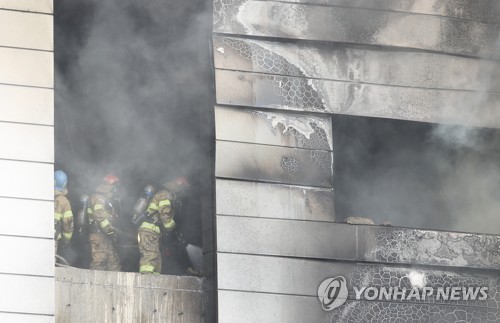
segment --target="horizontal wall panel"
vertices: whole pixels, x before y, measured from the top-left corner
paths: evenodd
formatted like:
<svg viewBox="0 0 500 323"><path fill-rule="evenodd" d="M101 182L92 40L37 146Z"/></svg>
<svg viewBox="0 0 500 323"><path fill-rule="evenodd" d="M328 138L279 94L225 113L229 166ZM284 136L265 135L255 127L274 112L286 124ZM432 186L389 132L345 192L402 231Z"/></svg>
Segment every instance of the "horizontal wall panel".
<svg viewBox="0 0 500 323"><path fill-rule="evenodd" d="M325 322L369 323L392 322L459 322L492 323L500 321L500 311L491 309L448 306L444 305L420 304L397 304L384 302L348 301L342 306L330 312L323 311L317 297L310 297L270 294L240 292L236 291L218 291L219 319L220 323L234 322L234 318L238 317L238 322L247 323L303 322Z"/></svg>
<svg viewBox="0 0 500 323"><path fill-rule="evenodd" d="M233 142L217 141L216 146L216 176L221 177L262 181L278 182L288 184L293 184L313 186L332 187L333 177L333 156L332 152L270 146Z"/></svg>
<svg viewBox="0 0 500 323"><path fill-rule="evenodd" d="M245 291L265 293L275 293L305 296L316 296L318 288L323 280L339 276L345 277L348 294L347 299L356 300L356 290L371 287L388 289L397 287L409 291L413 288L421 289L425 287L430 287L435 289L458 288L469 288L486 287L488 298L483 300L478 299L460 300L445 300L437 298L435 294L427 295L422 299L401 300L401 298L391 301L395 303L407 302L417 304L428 303L446 305L482 307L500 310L500 284L497 273L469 270L465 272L461 271L450 271L428 268L378 265L355 263L329 262L300 259L218 253L218 285L220 289ZM365 300L364 296L360 297Z"/></svg>
<svg viewBox="0 0 500 323"><path fill-rule="evenodd" d="M374 9L392 11L397 11L409 13L417 13L428 15L434 15L471 20L475 21L500 24L500 8L496 0L463 0L459 1L451 0L428 0L424 1L414 0L399 1L389 0L359 0L355 1L349 0L280 0L283 2L312 4L358 8Z"/></svg>
<svg viewBox="0 0 500 323"><path fill-rule="evenodd" d="M362 48L350 46L345 44L299 44L267 41L256 39L214 36L213 40L214 62L216 68L243 71L353 82L441 89L472 90L495 92L500 92L500 66L498 62L478 59L425 52L397 51L382 50L375 47Z"/></svg>
<svg viewBox="0 0 500 323"><path fill-rule="evenodd" d="M54 278L39 277L16 275L0 274L0 286L2 286L2 293L0 293L0 311L7 312L11 312L37 314L47 314L54 315L55 291Z"/></svg>
<svg viewBox="0 0 500 323"><path fill-rule="evenodd" d="M2 23L2 28L0 28L0 46L24 48L53 51L53 16L49 15L23 12L4 10L0 10L0 20Z"/></svg>
<svg viewBox="0 0 500 323"><path fill-rule="evenodd" d="M54 114L53 110L54 102L54 90L49 89L34 88L19 86L0 85L0 106L2 107L0 110L0 120L5 121L50 125L54 125Z"/></svg>
<svg viewBox="0 0 500 323"><path fill-rule="evenodd" d="M55 321L55 316L51 315L52 316L46 315L35 315L27 314L7 313L0 313L0 322L4 322L27 323L54 323Z"/></svg>
<svg viewBox="0 0 500 323"><path fill-rule="evenodd" d="M332 121L330 117L322 117L311 115L303 115L288 113L254 110L216 106L215 111L216 133L216 139L281 146L312 149L329 150L333 150L332 137Z"/></svg>
<svg viewBox="0 0 500 323"><path fill-rule="evenodd" d="M242 253L266 255L275 255L323 259L356 260L357 251L355 226L337 226L333 223L271 219L225 216L217 215L217 248L219 252Z"/></svg>
<svg viewBox="0 0 500 323"><path fill-rule="evenodd" d="M53 200L53 174L54 170L52 164L46 164L4 160L0 160L0 178L2 179L0 182L0 196L7 197L15 197L32 199Z"/></svg>
<svg viewBox="0 0 500 323"><path fill-rule="evenodd" d="M340 42L410 48L435 51L444 53L493 58L500 57L495 45L500 33L500 27L496 25L429 15L412 14L353 8L332 7L287 3L272 1L235 0L214 10L214 32L247 35L336 42Z"/></svg>
<svg viewBox="0 0 500 323"><path fill-rule="evenodd" d="M47 201L39 201L20 199L0 198L0 210L3 210L0 214L0 234L11 235L30 236L35 237L50 238L54 238L54 209L53 202Z"/></svg>
<svg viewBox="0 0 500 323"><path fill-rule="evenodd" d="M330 322L363 323L367 322L378 323L382 317L389 322L451 322L492 323L500 321L500 311L496 309L492 309L476 307L470 307L452 306L428 304L415 304L383 302L351 301L347 301L345 305L331 312Z"/></svg>
<svg viewBox="0 0 500 323"><path fill-rule="evenodd" d="M53 0L0 0L0 9L8 9L25 11L36 12L49 13L53 13Z"/></svg>
<svg viewBox="0 0 500 323"><path fill-rule="evenodd" d="M462 233L364 225L355 225L332 223L239 217L218 215L217 220L217 249L222 252L288 256L338 260L353 260L363 262L370 262L394 264L416 264L430 266L441 266L475 268L500 270L500 255L497 251L500 245L500 237L493 235Z"/></svg>
<svg viewBox="0 0 500 323"><path fill-rule="evenodd" d="M7 48L0 48L0 72L0 83L19 85L33 86L53 88L54 84L54 75L53 71L54 67L53 58L54 57L52 52L35 51L30 50Z"/></svg>
<svg viewBox="0 0 500 323"><path fill-rule="evenodd" d="M45 162L54 162L54 128L51 126L29 125L0 122L0 158L22 160ZM14 143L13 138L17 138Z"/></svg>
<svg viewBox="0 0 500 323"><path fill-rule="evenodd" d="M236 181L216 179L216 210L217 214L270 218L277 218L301 220L334 222L335 218L333 191L332 189L326 189L276 184Z"/></svg>
<svg viewBox="0 0 500 323"><path fill-rule="evenodd" d="M220 70L216 70L216 95L217 103L222 104L277 109L341 114L429 122L462 124L471 126L494 127L500 127L500 95L477 92L446 90L433 90L427 89L352 83L251 73Z"/></svg>
<svg viewBox="0 0 500 323"><path fill-rule="evenodd" d="M236 318L239 323L266 323L289 322L315 322L313 323L329 322L332 313L323 311L317 297L310 297L255 293L234 291L218 290L218 323L234 323Z"/></svg>
<svg viewBox="0 0 500 323"><path fill-rule="evenodd" d="M477 268L484 268L500 270L500 236L496 235L478 234L437 231L400 228L370 226L358 226L358 234L359 240L358 244L360 260L366 261L430 265L451 266Z"/></svg>
<svg viewBox="0 0 500 323"><path fill-rule="evenodd" d="M50 239L41 239L22 237L4 236L0 236L0 251L4 259L9 261L4 261L0 262L0 273L25 274L31 275L54 276L54 258L49 256L54 253L54 241Z"/></svg>

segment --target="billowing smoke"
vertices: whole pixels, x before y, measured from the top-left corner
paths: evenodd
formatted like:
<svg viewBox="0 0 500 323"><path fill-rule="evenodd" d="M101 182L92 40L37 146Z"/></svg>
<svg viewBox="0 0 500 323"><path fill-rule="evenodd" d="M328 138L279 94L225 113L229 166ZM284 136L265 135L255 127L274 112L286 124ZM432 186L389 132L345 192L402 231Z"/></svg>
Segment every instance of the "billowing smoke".
<svg viewBox="0 0 500 323"><path fill-rule="evenodd" d="M443 110L440 119L447 123L439 124L418 123L402 121L339 116L334 120L334 136L336 151L336 201L337 215L370 217L378 224L388 221L394 225L445 230L490 233L500 234L500 149L500 124L500 107L492 97L499 96L493 85L498 74L497 63L492 60L484 59L477 78L480 89L459 105L449 110Z"/></svg>
<svg viewBox="0 0 500 323"><path fill-rule="evenodd" d="M213 89L210 46L211 28L211 5L205 1L191 1L157 0L149 1L115 0L100 1L90 0L65 0L55 3L56 75L56 167L66 170L70 177L71 199L76 208L78 194L92 191L103 176L111 172L121 177L124 201L124 213L129 213L135 198L144 185L151 184L158 187L167 180L180 175L188 176L193 184L184 235L199 245L201 228L200 217L202 203L210 203L213 171ZM210 206L205 212L211 212Z"/></svg>

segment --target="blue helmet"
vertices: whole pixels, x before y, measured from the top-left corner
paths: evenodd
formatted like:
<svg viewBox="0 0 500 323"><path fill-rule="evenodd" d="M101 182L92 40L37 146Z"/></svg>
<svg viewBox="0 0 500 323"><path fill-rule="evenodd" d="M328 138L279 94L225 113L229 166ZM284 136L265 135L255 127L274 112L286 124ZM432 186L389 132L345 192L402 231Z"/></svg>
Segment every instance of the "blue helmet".
<svg viewBox="0 0 500 323"><path fill-rule="evenodd" d="M59 170L54 173L54 182L55 190L59 191L63 191L66 187L67 183L67 176L63 171Z"/></svg>

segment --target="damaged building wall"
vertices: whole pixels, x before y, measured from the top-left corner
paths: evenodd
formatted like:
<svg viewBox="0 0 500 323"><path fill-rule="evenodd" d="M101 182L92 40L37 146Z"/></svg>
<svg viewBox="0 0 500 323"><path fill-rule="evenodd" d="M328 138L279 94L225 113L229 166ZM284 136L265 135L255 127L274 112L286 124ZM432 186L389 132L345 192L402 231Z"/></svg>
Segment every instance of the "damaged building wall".
<svg viewBox="0 0 500 323"><path fill-rule="evenodd" d="M202 308L202 279L195 277L190 277L159 275L142 275L135 273L94 271L71 268L56 268L56 315L58 323L99 322L115 322L119 323L154 322L202 323L204 315Z"/></svg>
<svg viewBox="0 0 500 323"><path fill-rule="evenodd" d="M343 153L332 146L336 114L484 127L499 127L499 101L497 80L499 73L497 42L500 34L498 8L494 2L454 1L425 2L369 1L298 1L215 0L213 48L216 89L216 255L219 322L295 322L372 322L404 320L456 322L460 321L495 322L500 319L500 305L498 301L498 273L500 269L500 241L498 235L475 234L376 226L356 226L337 223L334 208L334 159ZM490 291L488 302L397 301L357 300L349 293L346 304L331 312L324 312L316 294L322 280L341 275L347 278L348 286L402 287L427 285L435 288L459 286L487 286Z"/></svg>
<svg viewBox="0 0 500 323"><path fill-rule="evenodd" d="M53 12L52 0L8 0L0 2L0 207L0 242L2 257L0 264L0 322L45 323L54 322L54 293L53 190L54 135Z"/></svg>

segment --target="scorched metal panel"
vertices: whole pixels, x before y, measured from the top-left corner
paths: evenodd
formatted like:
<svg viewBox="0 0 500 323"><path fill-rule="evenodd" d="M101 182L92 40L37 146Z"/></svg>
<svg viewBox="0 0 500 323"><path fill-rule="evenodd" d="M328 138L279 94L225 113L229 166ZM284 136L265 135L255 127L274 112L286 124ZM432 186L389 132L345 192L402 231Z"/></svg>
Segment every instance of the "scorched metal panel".
<svg viewBox="0 0 500 323"><path fill-rule="evenodd" d="M332 189L276 184L262 183L216 179L216 210L217 214L254 217L271 218L277 218L301 220L334 222L335 218L334 202Z"/></svg>
<svg viewBox="0 0 500 323"><path fill-rule="evenodd" d="M333 177L333 157L331 152L281 147L259 145L253 144L217 141L216 146L216 176L220 177L275 182L313 186L332 187Z"/></svg>
<svg viewBox="0 0 500 323"><path fill-rule="evenodd" d="M449 123L488 127L500 127L500 94L487 94L479 92L428 89L353 83L252 73L221 70L216 70L216 95L217 103L221 104L278 109L363 116L388 118L426 122Z"/></svg>
<svg viewBox="0 0 500 323"><path fill-rule="evenodd" d="M216 133L216 139L223 140L272 145L301 148L325 150L332 150L332 121L330 117L266 111L262 111L247 109L216 106L215 109Z"/></svg>
<svg viewBox="0 0 500 323"><path fill-rule="evenodd" d="M219 69L223 69L312 78L386 85L393 85L441 89L474 90L496 92L500 92L500 65L496 61L418 51L388 50L383 50L377 47L367 47L361 48L346 44L332 44L314 43L300 44L269 41L258 39L239 38L214 35L213 52L215 67Z"/></svg>
<svg viewBox="0 0 500 323"><path fill-rule="evenodd" d="M273 1L236 0L221 6L215 3L214 10L214 32L223 33L322 41L340 42L410 48L434 51L445 53L492 58L500 57L495 44L499 36L500 26L446 17L354 8L330 7L289 3Z"/></svg>
<svg viewBox="0 0 500 323"><path fill-rule="evenodd" d="M310 258L345 260L355 261L357 256L356 231L356 226L337 226L332 223L323 222L301 221L227 216L217 215L217 248L219 252L288 256ZM247 270L253 270L250 266Z"/></svg>

